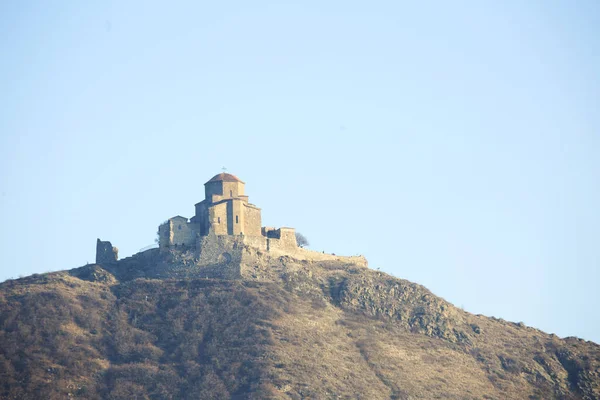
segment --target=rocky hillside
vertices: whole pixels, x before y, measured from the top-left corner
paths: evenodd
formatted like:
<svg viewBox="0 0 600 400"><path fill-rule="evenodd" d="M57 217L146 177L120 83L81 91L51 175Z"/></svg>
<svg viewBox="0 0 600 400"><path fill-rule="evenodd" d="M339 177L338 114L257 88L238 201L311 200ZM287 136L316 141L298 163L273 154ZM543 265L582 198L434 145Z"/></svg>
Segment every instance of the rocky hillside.
<svg viewBox="0 0 600 400"><path fill-rule="evenodd" d="M67 398L150 399L333 399L337 398L360 399L600 399L600 345L574 338L561 339L527 326L463 312L419 285L375 271L343 263L299 261L284 257L272 260L264 255L256 265L243 266L250 273L242 280L192 279L147 279L93 264L69 271L33 276L0 284L0 399L63 399Z"/></svg>

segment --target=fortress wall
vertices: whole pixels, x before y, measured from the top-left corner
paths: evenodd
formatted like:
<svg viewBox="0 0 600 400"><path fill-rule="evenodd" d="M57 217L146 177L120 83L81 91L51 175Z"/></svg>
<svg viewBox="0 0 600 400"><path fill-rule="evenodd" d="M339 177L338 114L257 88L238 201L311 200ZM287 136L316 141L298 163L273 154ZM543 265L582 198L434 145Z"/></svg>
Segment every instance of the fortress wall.
<svg viewBox="0 0 600 400"><path fill-rule="evenodd" d="M242 254L244 247L244 236L230 236L226 235L220 236L210 234L210 235L198 238L197 248L197 252L199 252L198 261L198 265L202 265L221 264L226 265L230 263L237 264L241 263Z"/></svg>
<svg viewBox="0 0 600 400"><path fill-rule="evenodd" d="M155 279L192 279L203 278L235 280L241 277L240 267L241 251L237 260L232 256L231 261L227 262L227 258L222 257L223 252L214 256L215 263L201 264L198 258L198 252L194 249L172 248L160 253L156 248L125 259L115 264L111 271L116 275L123 276L133 279L140 277Z"/></svg>
<svg viewBox="0 0 600 400"><path fill-rule="evenodd" d="M198 238L196 245L203 247L192 248L172 247L160 252L156 249L152 249L146 252L139 253L118 263L116 269L122 274L127 274L133 277L142 277L156 279L184 279L188 278L195 279L200 278L223 279L233 280L241 277L240 270L244 246L239 237L210 235Z"/></svg>
<svg viewBox="0 0 600 400"><path fill-rule="evenodd" d="M294 252L297 248L295 244L285 240L286 239L267 238L267 249L269 252L273 252L277 251L282 252Z"/></svg>
<svg viewBox="0 0 600 400"><path fill-rule="evenodd" d="M266 252L267 250L267 241L268 239L262 236L244 236L244 244L248 246L256 249L260 251Z"/></svg>
<svg viewBox="0 0 600 400"><path fill-rule="evenodd" d="M292 252L298 249L295 234L295 229L291 228L280 228L276 230L272 230L268 231L267 246L268 251L275 251Z"/></svg>
<svg viewBox="0 0 600 400"><path fill-rule="evenodd" d="M334 263L331 265L350 264L362 267L367 267L367 260L362 256L344 257L298 248L292 250L274 249L267 251L266 246L267 239L263 237L237 236L225 235L221 236L211 235L197 238L196 248L169 248L165 250L151 249L110 264L102 264L105 268L117 276L129 279L141 277L156 279L172 278L177 279L191 278L192 279L203 278L235 280L240 279L244 276L254 279L264 279L278 274L276 266L280 265L283 260L302 262L315 262ZM100 242L108 244L102 248L112 248L109 242Z"/></svg>
<svg viewBox="0 0 600 400"><path fill-rule="evenodd" d="M364 256L339 256L331 254L319 252L297 247L294 235L293 238L293 243L289 238L286 240L272 238L244 236L243 243L247 246L262 252L266 252L271 257L276 258L286 256L299 260L316 261L335 261L354 264L360 266L367 267L368 263ZM295 232L290 228L282 228L290 231ZM287 236L281 235L285 238Z"/></svg>
<svg viewBox="0 0 600 400"><path fill-rule="evenodd" d="M244 242L245 236L217 235L212 234L210 235L198 238L197 247L198 258L196 263L193 268L195 276L203 278L232 279L237 279L241 278L241 269L242 259L245 248Z"/></svg>
<svg viewBox="0 0 600 400"><path fill-rule="evenodd" d="M273 249L269 251L269 254L274 257L283 256L288 256L298 260L319 261L336 261L353 264L366 267L368 264L366 258L363 256L341 256L313 251L302 248L297 248L294 250L287 250Z"/></svg>
<svg viewBox="0 0 600 400"><path fill-rule="evenodd" d="M281 245L285 247L286 248L292 249L296 249L298 247L297 244L295 229L293 228L289 228L283 227L279 229L280 231L280 239Z"/></svg>
<svg viewBox="0 0 600 400"><path fill-rule="evenodd" d="M340 256L313 251L297 247L295 243L295 235L293 243L288 236L288 240L240 235L235 236L227 235L210 235L198 239L197 248L200 252L199 258L196 264L197 271L193 273L203 277L209 277L225 279L240 279L243 266L255 264L262 251L265 255L272 258L287 257L301 261L322 261L346 263L366 267L368 261L362 256ZM294 229L287 229L287 235L292 233ZM266 246L269 241L269 248ZM281 236L286 238L285 234Z"/></svg>

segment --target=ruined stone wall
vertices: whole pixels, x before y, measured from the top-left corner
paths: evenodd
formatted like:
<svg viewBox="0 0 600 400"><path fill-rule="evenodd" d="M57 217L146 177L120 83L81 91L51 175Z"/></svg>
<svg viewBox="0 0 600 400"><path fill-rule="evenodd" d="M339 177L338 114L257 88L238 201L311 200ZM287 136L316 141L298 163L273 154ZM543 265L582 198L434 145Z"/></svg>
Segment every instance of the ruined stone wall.
<svg viewBox="0 0 600 400"><path fill-rule="evenodd" d="M101 241L98 237L97 241L96 254L96 264L108 264L117 262L118 258L118 249L112 245L110 241Z"/></svg>
<svg viewBox="0 0 600 400"><path fill-rule="evenodd" d="M240 263L241 254L237 254L231 249L221 247L218 251L216 248L211 248L215 254L207 255L203 258L198 256L198 252L193 250L185 251L171 251L163 256L152 270L154 277L182 278L200 278L223 279L233 280L241 278L240 268L241 262ZM203 238L211 237L211 235Z"/></svg>
<svg viewBox="0 0 600 400"><path fill-rule="evenodd" d="M170 245L171 241L171 234L170 221L166 221L166 222L160 225L159 226L158 230L159 242L159 247L162 251L163 250L167 249Z"/></svg>
<svg viewBox="0 0 600 400"><path fill-rule="evenodd" d="M194 279L203 278L235 280L241 277L239 262L221 262L205 264L200 264L196 248L169 248L165 251L154 249L139 253L109 265L105 268L121 279L134 279L139 278L162 279Z"/></svg>
<svg viewBox="0 0 600 400"><path fill-rule="evenodd" d="M227 235L219 236L211 234L207 236L198 238L198 242L197 246L199 255L198 263L206 265L211 264L226 264L230 262L241 262L241 256L244 246L244 236L233 236Z"/></svg>

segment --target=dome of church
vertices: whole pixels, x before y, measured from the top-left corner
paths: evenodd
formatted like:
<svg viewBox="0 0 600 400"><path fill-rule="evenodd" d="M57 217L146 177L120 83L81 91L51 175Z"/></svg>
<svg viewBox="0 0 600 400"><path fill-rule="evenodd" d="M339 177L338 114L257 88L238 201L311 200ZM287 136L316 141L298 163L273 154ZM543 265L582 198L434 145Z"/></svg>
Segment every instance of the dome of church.
<svg viewBox="0 0 600 400"><path fill-rule="evenodd" d="M242 181L237 177L231 174L225 173L221 173L216 175L207 182L206 183L216 182L220 181L231 182L238 182L245 183Z"/></svg>

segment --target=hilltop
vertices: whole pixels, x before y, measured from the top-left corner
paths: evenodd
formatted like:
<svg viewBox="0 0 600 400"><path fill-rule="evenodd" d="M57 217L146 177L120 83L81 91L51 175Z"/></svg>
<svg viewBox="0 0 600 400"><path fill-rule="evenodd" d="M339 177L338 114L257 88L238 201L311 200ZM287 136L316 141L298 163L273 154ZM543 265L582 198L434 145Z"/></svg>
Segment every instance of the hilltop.
<svg viewBox="0 0 600 400"><path fill-rule="evenodd" d="M119 261L117 248L107 241L97 240L96 263L66 271L37 275L0 284L0 397L7 399L62 399L66 398L109 399L430 399L434 398L475 399L600 399L600 345L574 338L561 339L526 326L464 312L421 286L368 268L367 260L361 256L346 257L310 251L299 246L294 228L262 227L260 208L248 202L244 182L234 175L221 173L205 183L205 199L195 205L194 217L173 216L158 227L158 246Z"/></svg>
<svg viewBox="0 0 600 400"><path fill-rule="evenodd" d="M0 283L0 397L8 399L109 398L115 399L332 398L383 399L479 398L492 399L600 399L600 345L575 338L559 339L531 327L465 312L431 293L422 286L343 260L305 260L256 252L252 254L253 264L240 264L241 276L235 279L204 278L196 276L175 277L185 263L186 252L160 252L155 249L115 264L93 264L67 271L38 275ZM169 276L156 276L157 265L160 271L175 271Z"/></svg>

